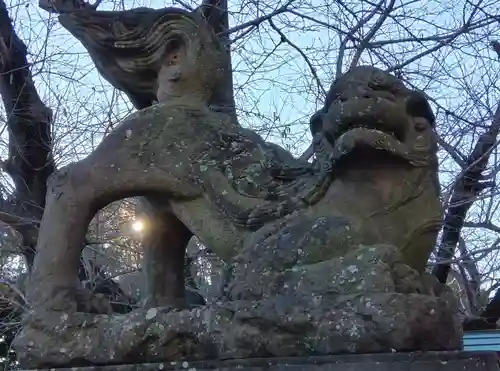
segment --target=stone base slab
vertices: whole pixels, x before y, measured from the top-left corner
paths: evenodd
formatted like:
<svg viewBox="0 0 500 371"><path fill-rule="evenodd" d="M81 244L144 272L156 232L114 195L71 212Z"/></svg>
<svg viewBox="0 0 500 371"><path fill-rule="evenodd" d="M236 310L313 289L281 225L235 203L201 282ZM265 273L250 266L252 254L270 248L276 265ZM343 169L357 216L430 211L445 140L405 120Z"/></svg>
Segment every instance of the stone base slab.
<svg viewBox="0 0 500 371"><path fill-rule="evenodd" d="M424 352L380 354L343 355L316 357L268 358L219 361L201 361L191 362L183 361L175 362L110 365L49 369L61 371L147 371L170 370L201 371L215 370L222 371L236 370L243 371L279 371L283 370L326 371L500 371L499 356L493 352L468 352L458 351L456 352Z"/></svg>
<svg viewBox="0 0 500 371"><path fill-rule="evenodd" d="M218 359L241 359L324 356L334 354L364 354L400 352L416 349L423 351L454 351L462 349L462 321L458 311L458 303L452 291L439 283L435 277L420 274L404 264L399 250L388 244L374 247L362 246L339 258L297 266L269 276L267 284L250 271L240 275L239 287L247 293L237 299L223 298L218 302L192 309L176 310L169 308L138 308L126 314L96 314L73 311L52 310L41 305L24 317L23 326L13 343L21 368L77 367L89 365L130 364L147 362ZM77 293L67 288L60 290L57 299L61 305L71 303ZM294 256L298 253L283 250L283 254ZM230 282L236 282L234 270ZM249 296L247 289L255 293Z"/></svg>

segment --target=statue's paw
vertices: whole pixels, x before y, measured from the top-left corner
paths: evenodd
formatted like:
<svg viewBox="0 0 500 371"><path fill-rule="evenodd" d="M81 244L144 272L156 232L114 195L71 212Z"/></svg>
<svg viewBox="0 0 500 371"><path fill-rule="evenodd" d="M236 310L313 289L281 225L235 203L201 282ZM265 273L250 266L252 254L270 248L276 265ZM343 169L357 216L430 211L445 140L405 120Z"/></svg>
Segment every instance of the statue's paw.
<svg viewBox="0 0 500 371"><path fill-rule="evenodd" d="M313 264L297 265L277 275L273 281L276 285L268 284L265 287L269 295L278 294L290 295L303 294L309 292L314 294L343 295L370 293L424 294L438 296L435 285L414 269L404 263L401 253L397 248L389 245L374 245L372 246L359 246L344 256L334 258Z"/></svg>
<svg viewBox="0 0 500 371"><path fill-rule="evenodd" d="M402 262L396 262L391 265L391 272L395 287L395 291L399 293L431 293L424 286L422 280L421 275L414 269L407 265Z"/></svg>

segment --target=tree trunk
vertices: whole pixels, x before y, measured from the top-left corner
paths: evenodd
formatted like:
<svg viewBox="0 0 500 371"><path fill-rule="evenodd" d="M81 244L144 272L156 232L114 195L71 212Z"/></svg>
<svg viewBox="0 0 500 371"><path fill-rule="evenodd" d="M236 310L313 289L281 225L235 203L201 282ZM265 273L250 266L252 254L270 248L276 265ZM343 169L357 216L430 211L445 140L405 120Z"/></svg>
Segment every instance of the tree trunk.
<svg viewBox="0 0 500 371"><path fill-rule="evenodd" d="M37 237L38 226L42 216L47 188L46 183L49 176L56 169L52 153L52 138L51 134L52 112L41 100L34 85L30 68L27 59L27 47L18 37L15 32L4 1L0 0L0 91L7 116L7 125L9 133L9 157L3 164L3 170L7 172L13 180L15 187L14 193L10 196L8 201L2 201L0 219L13 227L20 232L23 242L23 253L30 268L32 264Z"/></svg>

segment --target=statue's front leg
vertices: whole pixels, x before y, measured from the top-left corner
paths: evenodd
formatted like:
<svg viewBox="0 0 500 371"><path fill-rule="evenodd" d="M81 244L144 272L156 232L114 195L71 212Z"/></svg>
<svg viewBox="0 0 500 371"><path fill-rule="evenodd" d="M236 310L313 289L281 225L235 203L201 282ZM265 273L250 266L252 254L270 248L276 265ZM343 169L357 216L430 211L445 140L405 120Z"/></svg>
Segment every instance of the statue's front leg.
<svg viewBox="0 0 500 371"><path fill-rule="evenodd" d="M106 138L100 147L86 159L70 165L59 171L49 180L45 211L41 225L31 283L27 297L34 306L41 306L59 310L84 310L78 308L78 262L88 224L97 211L111 202L128 197L147 195L154 195L166 199L195 199L200 192L190 184L175 162L169 162L170 158L161 158L161 163L157 164L143 161L133 146L109 146ZM155 148L144 148L143 143L139 141L142 151L154 151Z"/></svg>
<svg viewBox="0 0 500 371"><path fill-rule="evenodd" d="M78 202L70 187L62 187L56 184L59 180L64 182L65 172L57 174L50 179L48 185L49 189L46 199L46 204L40 228L37 246L37 253L35 257L33 269L27 289L28 302L35 308L55 309L65 311L77 311L77 305L76 294L79 289L78 269L82 244L86 233L90 215L90 205Z"/></svg>

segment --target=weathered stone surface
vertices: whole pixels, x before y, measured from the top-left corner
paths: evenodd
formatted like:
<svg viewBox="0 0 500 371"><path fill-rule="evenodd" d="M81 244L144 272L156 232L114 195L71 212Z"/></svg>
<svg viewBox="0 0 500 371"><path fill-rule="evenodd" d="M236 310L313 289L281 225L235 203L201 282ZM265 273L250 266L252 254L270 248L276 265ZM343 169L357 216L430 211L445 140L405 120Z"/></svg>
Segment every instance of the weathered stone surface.
<svg viewBox="0 0 500 371"><path fill-rule="evenodd" d="M23 365L42 367L132 362L141 359L147 361L245 358L250 357L283 357L316 354L387 352L411 350L452 350L461 348L460 320L457 315L457 303L450 290L438 290L432 277L422 276L404 264L398 250L390 246L381 245L369 247L362 246L343 257L308 265L290 267L278 276L268 278L266 289L260 292L259 299L226 301L192 310L171 311L158 308L136 310L126 315L95 315L79 312L43 312L38 310L30 315L18 339L18 356Z"/></svg>
<svg viewBox="0 0 500 371"><path fill-rule="evenodd" d="M316 371L458 371L495 371L500 370L497 354L488 352L462 352L429 352L425 353L419 352L405 353L345 355L336 356L280 358L245 359L221 361L177 361L157 363L130 364L56 369L60 371L143 371L174 370L203 371L210 370L227 371L231 370L252 371L270 371L293 370Z"/></svg>
<svg viewBox="0 0 500 371"><path fill-rule="evenodd" d="M200 17L173 13L141 37L127 32L114 43L140 49L142 57L130 71L146 69L157 76L159 103L129 116L86 159L63 168L51 178L28 297L33 307L14 345L23 367L39 367L188 359L193 360L256 357L274 357L416 350L453 350L461 348L461 329L457 304L451 292L423 272L441 226L442 214L437 177L437 149L432 111L422 93L407 89L398 79L373 67L360 67L350 71L333 83L323 109L312 117L311 125L316 161L312 164L295 159L280 147L266 142L257 134L241 127L234 117L209 107L211 96L221 82L222 48ZM154 266L147 279L150 289L148 307L123 315L112 315L100 298L91 297L76 286L77 264L87 225L97 210L118 198L145 195L164 207L173 218L170 224L183 230L184 240L193 233L229 264L225 290L218 303L187 311L169 299L181 295L179 276L173 271L169 282L158 281L162 273L179 265L183 254L156 251L149 260ZM169 258L179 263L167 265Z"/></svg>

